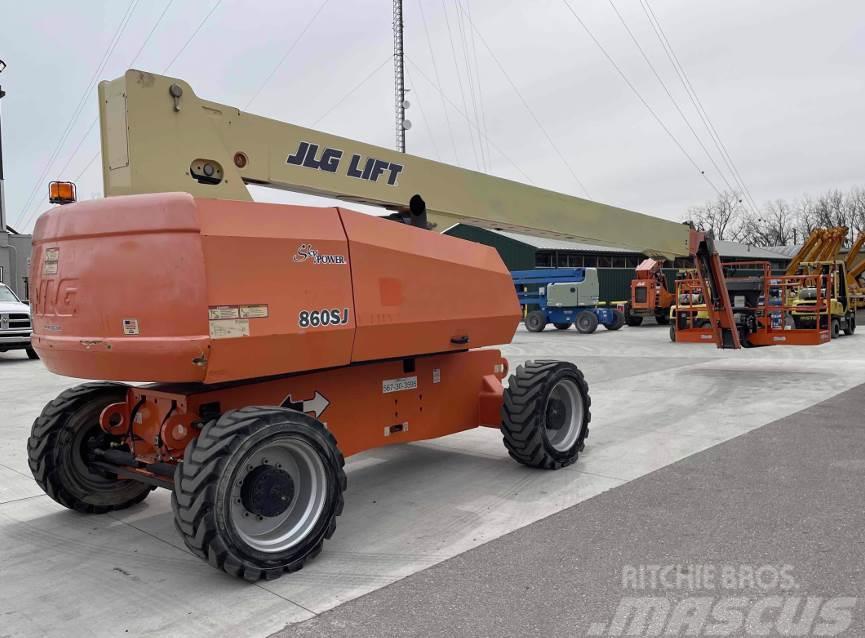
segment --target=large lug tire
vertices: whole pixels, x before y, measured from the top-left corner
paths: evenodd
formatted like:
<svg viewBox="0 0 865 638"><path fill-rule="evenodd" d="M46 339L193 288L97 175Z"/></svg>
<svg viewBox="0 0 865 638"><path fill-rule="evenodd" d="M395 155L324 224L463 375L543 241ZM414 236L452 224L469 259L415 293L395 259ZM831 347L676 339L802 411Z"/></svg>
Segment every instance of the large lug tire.
<svg viewBox="0 0 865 638"><path fill-rule="evenodd" d="M28 347L26 350L27 357L31 360L37 360L40 358L39 357L37 353L32 347Z"/></svg>
<svg viewBox="0 0 865 638"><path fill-rule="evenodd" d="M605 327L608 330L615 331L620 329L625 323L625 315L618 308L613 310L614 319L613 323Z"/></svg>
<svg viewBox="0 0 865 638"><path fill-rule="evenodd" d="M575 321L575 325L578 331L583 334L590 334L596 331L599 322L597 315L593 312L585 310L577 314Z"/></svg>
<svg viewBox="0 0 865 638"><path fill-rule="evenodd" d="M841 333L840 320L834 317L831 321L831 338L836 339L840 337Z"/></svg>
<svg viewBox="0 0 865 638"><path fill-rule="evenodd" d="M670 319L669 315L661 312L655 314L656 323L659 325L667 325L670 323Z"/></svg>
<svg viewBox="0 0 865 638"><path fill-rule="evenodd" d="M587 384L580 370L572 363L553 361L531 361L518 367L504 392L501 429L505 446L512 458L525 465L546 469L558 469L574 463L583 449L589 433L590 411L591 402Z"/></svg>
<svg viewBox="0 0 865 638"><path fill-rule="evenodd" d="M546 315L543 311L533 311L528 313L525 319L525 325L528 331L535 332L539 332L543 331L547 324Z"/></svg>
<svg viewBox="0 0 865 638"><path fill-rule="evenodd" d="M570 328L572 324L570 323L553 323L554 327L558 330L566 330Z"/></svg>
<svg viewBox="0 0 865 638"><path fill-rule="evenodd" d="M37 483L53 500L70 509L84 513L100 514L129 507L142 501L153 488L145 484L131 480L119 480L116 476L91 468L90 464L95 458L95 451L108 448L118 440L104 433L99 424L99 416L107 405L125 400L128 387L122 384L108 383L86 383L67 390L45 406L40 416L35 420L27 443L29 466Z"/></svg>
<svg viewBox="0 0 865 638"><path fill-rule="evenodd" d="M669 337L671 342L676 342L676 328L675 324L671 324L669 328Z"/></svg>
<svg viewBox="0 0 865 638"><path fill-rule="evenodd" d="M849 336L855 333L856 325L856 316L855 311L848 316L847 323L846 327L844 329L844 333Z"/></svg>
<svg viewBox="0 0 865 638"><path fill-rule="evenodd" d="M172 498L176 526L189 550L216 568L249 581L268 580L301 569L305 561L316 556L321 550L324 540L331 537L344 504L343 495L347 481L343 470L344 460L331 433L317 419L293 410L271 407L247 407L226 413L205 425L198 437L189 444L175 474L175 488Z"/></svg>
<svg viewBox="0 0 865 638"><path fill-rule="evenodd" d="M641 325L643 321L643 317L634 315L628 315L626 319L627 325L631 327L637 327Z"/></svg>

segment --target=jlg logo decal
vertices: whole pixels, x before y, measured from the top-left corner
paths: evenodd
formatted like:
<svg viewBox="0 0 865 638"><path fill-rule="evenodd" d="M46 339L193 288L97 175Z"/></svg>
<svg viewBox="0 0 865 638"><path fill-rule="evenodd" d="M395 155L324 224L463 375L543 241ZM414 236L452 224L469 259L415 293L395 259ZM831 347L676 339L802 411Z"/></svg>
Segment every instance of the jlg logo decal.
<svg viewBox="0 0 865 638"><path fill-rule="evenodd" d="M313 328L331 325L340 325L349 323L349 308L344 308L340 311L339 309L303 310L299 312L298 323L299 327L304 328Z"/></svg>
<svg viewBox="0 0 865 638"><path fill-rule="evenodd" d="M343 151L339 149L324 147L319 155L319 145L301 140L296 151L287 157L286 164L300 166L329 173L336 173L340 167ZM371 157L364 158L361 154L352 154L345 172L347 176L367 181L378 182L380 177L388 176L382 180L390 186L396 186L399 174L403 171L403 165Z"/></svg>

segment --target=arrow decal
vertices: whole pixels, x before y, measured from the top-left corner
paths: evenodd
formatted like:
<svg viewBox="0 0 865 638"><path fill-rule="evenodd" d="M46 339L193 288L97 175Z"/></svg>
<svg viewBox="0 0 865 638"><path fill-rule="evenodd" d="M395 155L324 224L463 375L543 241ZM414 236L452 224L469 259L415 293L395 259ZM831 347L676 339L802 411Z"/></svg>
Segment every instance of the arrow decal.
<svg viewBox="0 0 865 638"><path fill-rule="evenodd" d="M313 398L305 400L295 401L290 394L286 398L282 403L281 407L292 409L305 413L314 413L318 420L330 404L330 401L323 395L320 392L316 391Z"/></svg>

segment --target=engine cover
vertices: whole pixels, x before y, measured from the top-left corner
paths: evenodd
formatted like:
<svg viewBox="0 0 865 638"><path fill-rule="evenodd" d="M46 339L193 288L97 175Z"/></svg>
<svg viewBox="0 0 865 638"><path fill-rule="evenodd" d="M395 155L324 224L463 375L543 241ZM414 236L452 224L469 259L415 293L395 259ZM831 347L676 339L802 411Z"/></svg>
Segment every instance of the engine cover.
<svg viewBox="0 0 865 638"><path fill-rule="evenodd" d="M33 294L33 344L46 366L55 373L82 378L140 381L215 383L313 370L371 361L462 350L510 342L520 316L511 276L493 248L340 208L321 208L194 198L186 193L161 193L107 198L57 207L42 215L35 226L31 278Z"/></svg>

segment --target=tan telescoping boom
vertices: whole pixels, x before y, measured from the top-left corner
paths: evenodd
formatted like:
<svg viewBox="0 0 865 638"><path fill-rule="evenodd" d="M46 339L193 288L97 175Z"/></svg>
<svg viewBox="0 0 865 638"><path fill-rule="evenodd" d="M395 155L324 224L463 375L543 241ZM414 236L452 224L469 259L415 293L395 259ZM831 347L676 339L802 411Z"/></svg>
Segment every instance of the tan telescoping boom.
<svg viewBox="0 0 865 638"><path fill-rule="evenodd" d="M196 196L235 200L252 200L246 184L255 184L378 206L408 214L413 196L416 207L425 205L428 220L440 231L459 221L478 226L626 248L649 255L669 258L694 254L689 245L689 227L674 222L480 173L243 112L236 108L200 99L185 81L130 69L123 77L99 84L104 186L106 196L179 191Z"/></svg>

